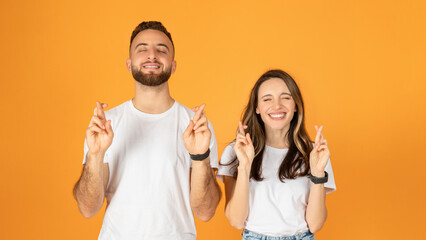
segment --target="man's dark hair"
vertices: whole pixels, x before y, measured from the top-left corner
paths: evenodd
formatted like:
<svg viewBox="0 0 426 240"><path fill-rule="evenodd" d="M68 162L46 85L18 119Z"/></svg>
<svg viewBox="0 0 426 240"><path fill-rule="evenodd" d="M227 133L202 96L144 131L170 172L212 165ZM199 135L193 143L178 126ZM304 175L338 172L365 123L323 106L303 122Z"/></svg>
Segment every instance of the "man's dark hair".
<svg viewBox="0 0 426 240"><path fill-rule="evenodd" d="M130 47L132 43L137 34L141 32L142 31L150 29L153 30L157 30L163 32L170 40L174 50L174 44L171 35L167 30L162 24L161 22L155 21L150 21L146 22L143 22L138 25L134 30L132 33L130 41Z"/></svg>

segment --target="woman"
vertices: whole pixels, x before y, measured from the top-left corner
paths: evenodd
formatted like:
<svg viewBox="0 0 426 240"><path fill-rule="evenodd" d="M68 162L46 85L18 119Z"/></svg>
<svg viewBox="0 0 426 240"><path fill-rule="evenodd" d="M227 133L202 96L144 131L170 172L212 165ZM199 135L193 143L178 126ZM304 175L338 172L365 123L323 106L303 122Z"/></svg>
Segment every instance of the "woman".
<svg viewBox="0 0 426 240"><path fill-rule="evenodd" d="M226 193L226 201L225 214L233 227L240 229L245 228L242 239L315 239L313 234L321 229L327 217L325 202L325 194L335 190L333 173L329 159L330 154L326 141L321 133L322 127L315 127L317 132L314 144L311 142L304 125L304 107L301 94L296 83L288 74L281 70L271 70L262 75L256 83L251 92L249 102L245 110L242 122L240 122L235 141L226 147L222 155L218 175L223 177Z"/></svg>

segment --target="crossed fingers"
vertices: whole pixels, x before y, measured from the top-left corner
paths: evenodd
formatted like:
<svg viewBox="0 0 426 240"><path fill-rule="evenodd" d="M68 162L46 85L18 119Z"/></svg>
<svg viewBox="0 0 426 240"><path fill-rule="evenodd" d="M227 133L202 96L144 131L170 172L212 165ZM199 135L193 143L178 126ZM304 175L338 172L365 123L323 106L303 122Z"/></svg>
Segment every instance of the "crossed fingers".
<svg viewBox="0 0 426 240"><path fill-rule="evenodd" d="M318 127L318 126L315 125L315 128L317 132L315 139L315 147L318 152L324 150L328 148L327 144L327 140L324 138L322 134L323 126Z"/></svg>
<svg viewBox="0 0 426 240"><path fill-rule="evenodd" d="M94 110L94 115L93 115L89 124L89 130L93 132L100 133L105 133L105 129L106 119L103 109L107 107L108 105L104 103L101 103L97 101L96 103L96 107Z"/></svg>
<svg viewBox="0 0 426 240"><path fill-rule="evenodd" d="M205 131L208 129L208 121L206 117L206 113L205 113L204 109L206 105L205 104L201 104L203 105L195 107L191 110L195 112L195 114L193 118L194 125L193 130L195 130L195 133Z"/></svg>
<svg viewBox="0 0 426 240"><path fill-rule="evenodd" d="M108 107L108 104L104 103L100 103L98 100L96 103L96 106L94 110L94 116L96 116L100 118L101 119L105 120L105 114L103 110L104 108Z"/></svg>
<svg viewBox="0 0 426 240"><path fill-rule="evenodd" d="M249 133L245 133L245 129L247 129L247 127L246 125L242 125L241 121L239 121L239 125L236 137L236 141L237 143L241 143L245 145L251 144L251 140L250 135Z"/></svg>
<svg viewBox="0 0 426 240"><path fill-rule="evenodd" d="M248 127L244 125L244 127L241 122L242 121L239 121L238 126L238 128L236 138L237 143L243 143L244 145L248 144L247 137L246 139L245 129Z"/></svg>

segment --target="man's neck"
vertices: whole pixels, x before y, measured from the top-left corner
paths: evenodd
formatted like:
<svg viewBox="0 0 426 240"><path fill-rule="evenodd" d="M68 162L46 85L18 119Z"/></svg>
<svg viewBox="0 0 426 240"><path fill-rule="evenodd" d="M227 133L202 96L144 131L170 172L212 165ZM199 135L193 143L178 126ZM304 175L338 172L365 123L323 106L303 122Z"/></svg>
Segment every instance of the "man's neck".
<svg viewBox="0 0 426 240"><path fill-rule="evenodd" d="M135 96L132 100L133 104L136 109L145 113L154 114L158 114L162 113L166 111L172 107L174 103L174 99L170 95L169 89L168 82L166 82L159 86L152 87L143 85L136 81L135 82Z"/></svg>

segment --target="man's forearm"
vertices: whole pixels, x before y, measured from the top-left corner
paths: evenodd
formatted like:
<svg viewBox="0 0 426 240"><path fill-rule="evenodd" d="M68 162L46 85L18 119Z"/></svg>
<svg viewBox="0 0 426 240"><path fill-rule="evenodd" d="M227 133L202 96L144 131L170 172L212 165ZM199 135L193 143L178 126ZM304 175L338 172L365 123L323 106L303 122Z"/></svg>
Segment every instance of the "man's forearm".
<svg viewBox="0 0 426 240"><path fill-rule="evenodd" d="M216 181L215 175L213 170L210 166L210 157L202 161L192 161L191 184L191 191L190 195L191 203L191 207L194 213L199 219L203 221L207 221L213 217L221 196L221 192L219 187Z"/></svg>
<svg viewBox="0 0 426 240"><path fill-rule="evenodd" d="M86 164L84 165L82 174L79 180L76 184L74 188L74 195L77 201L80 211L84 217L89 218L95 215L99 211L102 206L105 194L104 191L104 185L103 178L104 180L103 163L103 158L104 154L100 154L95 156L88 154L86 158Z"/></svg>

